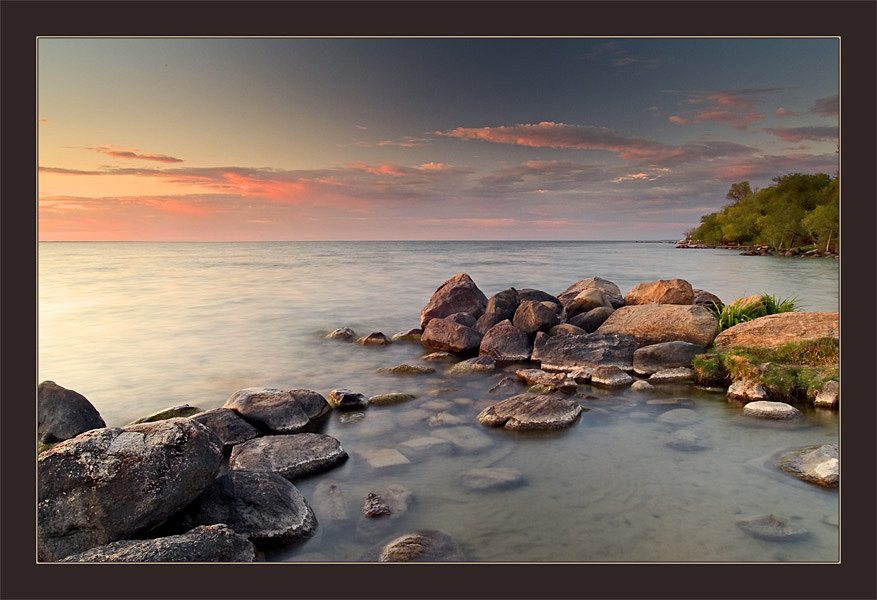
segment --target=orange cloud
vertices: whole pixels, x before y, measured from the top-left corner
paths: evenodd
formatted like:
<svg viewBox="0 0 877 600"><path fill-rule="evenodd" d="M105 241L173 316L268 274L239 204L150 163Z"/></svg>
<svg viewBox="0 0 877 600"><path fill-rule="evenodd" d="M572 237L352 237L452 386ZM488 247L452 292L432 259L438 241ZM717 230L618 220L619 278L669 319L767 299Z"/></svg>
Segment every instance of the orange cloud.
<svg viewBox="0 0 877 600"><path fill-rule="evenodd" d="M147 153L142 152L138 150L127 149L108 145L86 147L85 149L97 152L118 158L145 160L167 163L178 163L185 162L181 159L166 155Z"/></svg>
<svg viewBox="0 0 877 600"><path fill-rule="evenodd" d="M756 113L755 104L766 94L780 90L780 88L764 88L721 91L700 91L686 92L670 91L669 93L689 95L681 104L693 105L702 104L703 108L686 111L679 115L670 116L670 121L679 124L697 123L707 121L727 122L732 128L744 130L754 123L765 118L764 114Z"/></svg>

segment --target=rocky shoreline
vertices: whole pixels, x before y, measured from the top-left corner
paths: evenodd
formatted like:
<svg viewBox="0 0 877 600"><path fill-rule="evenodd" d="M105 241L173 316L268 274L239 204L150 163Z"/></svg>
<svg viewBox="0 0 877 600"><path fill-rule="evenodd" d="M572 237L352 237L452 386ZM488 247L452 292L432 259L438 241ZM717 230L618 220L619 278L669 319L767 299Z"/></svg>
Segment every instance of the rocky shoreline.
<svg viewBox="0 0 877 600"><path fill-rule="evenodd" d="M126 426L108 428L88 399L47 380L38 387L38 544L40 561L90 562L121 561L198 562L253 561L266 549L302 544L320 527L312 507L295 486L296 480L329 472L349 459L339 439L319 433L320 424L335 411L352 420L370 405L390 405L413 401L414 395L392 393L369 397L350 389L335 389L326 397L313 390L254 388L235 391L222 407L204 411L188 405L174 406ZM704 307L722 300L680 278L641 283L622 295L617 285L598 276L578 281L556 296L540 290L508 288L488 298L468 275L461 272L438 287L420 313L420 327L388 337L379 331L360 337L346 327L327 334L327 343L354 342L367 347L418 341L424 348L423 361L453 361L449 375L498 378L477 418L477 426L523 431L559 429L572 426L588 408L589 397L578 390L584 383L611 389L649 390L666 383L694 382L694 358L728 346L766 348L791 340L838 338L838 313L787 313L759 318L721 331L715 315ZM466 560L456 542L442 531L420 530L390 539L370 550L362 560L399 561ZM777 456L774 467L809 483L832 489L838 485L837 445L814 445ZM799 409L774 397L756 381L738 380L727 385L728 400L739 405L741 418L795 421L803 416ZM359 451L370 465L384 467L410 462L417 454L450 451L454 444L478 443L470 434L468 441L434 436L409 441L398 449ZM359 531L406 513L410 492L401 485L364 496ZM691 423L691 410L680 403L660 417L677 428L668 445L688 452L710 447ZM512 469L475 469L460 476L467 489L502 489L520 484L521 475ZM325 478L312 499L329 518L347 513L336 485ZM739 526L760 537L783 536L787 524L768 516ZM837 408L839 401L837 381L828 381L812 401L818 406ZM381 368L387 376L421 375L436 370L427 364ZM457 424L458 417L442 411L430 418L430 425Z"/></svg>
<svg viewBox="0 0 877 600"><path fill-rule="evenodd" d="M839 258L839 252L814 248L807 249L803 248L792 248L784 250L767 245L713 245L700 242L691 242L679 241L676 246L677 249L715 249L734 250L739 251L739 255L749 256L817 257L834 258Z"/></svg>

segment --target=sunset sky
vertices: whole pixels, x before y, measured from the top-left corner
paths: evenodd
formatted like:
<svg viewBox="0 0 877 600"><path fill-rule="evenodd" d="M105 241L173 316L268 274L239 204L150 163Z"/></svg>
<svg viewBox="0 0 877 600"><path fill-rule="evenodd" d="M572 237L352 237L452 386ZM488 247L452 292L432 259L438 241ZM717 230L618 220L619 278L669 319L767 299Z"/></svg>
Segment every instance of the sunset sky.
<svg viewBox="0 0 877 600"><path fill-rule="evenodd" d="M747 179L755 189L786 173L834 173L838 168L839 39L791 39L42 39L38 42L39 240L377 240L494 239L575 240L678 239L705 214L721 208L730 184Z"/></svg>

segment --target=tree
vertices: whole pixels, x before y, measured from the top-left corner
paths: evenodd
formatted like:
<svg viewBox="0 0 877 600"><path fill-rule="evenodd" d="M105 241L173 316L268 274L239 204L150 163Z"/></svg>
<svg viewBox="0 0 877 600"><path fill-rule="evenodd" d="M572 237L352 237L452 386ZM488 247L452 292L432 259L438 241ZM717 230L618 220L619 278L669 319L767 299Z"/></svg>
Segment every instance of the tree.
<svg viewBox="0 0 877 600"><path fill-rule="evenodd" d="M822 241L825 241L825 250L828 251L831 245L832 237L839 229L839 208L837 203L819 205L802 220L802 225L811 235L816 237L821 245Z"/></svg>
<svg viewBox="0 0 877 600"><path fill-rule="evenodd" d="M748 181L741 182L732 184L730 189L726 195L726 199L736 203L751 195L752 194L752 190Z"/></svg>

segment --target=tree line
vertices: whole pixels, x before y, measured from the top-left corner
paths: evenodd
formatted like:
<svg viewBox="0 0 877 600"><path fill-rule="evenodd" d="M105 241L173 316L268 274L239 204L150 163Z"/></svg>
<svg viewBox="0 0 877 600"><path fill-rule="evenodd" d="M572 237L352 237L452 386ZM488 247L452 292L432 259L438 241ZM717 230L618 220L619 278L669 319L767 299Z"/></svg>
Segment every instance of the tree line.
<svg viewBox="0 0 877 600"><path fill-rule="evenodd" d="M768 245L778 249L813 245L827 251L839 247L839 175L793 173L775 177L771 186L753 191L748 180L732 184L726 196L730 202L719 211L701 217L701 224L686 233L690 239L716 245Z"/></svg>

